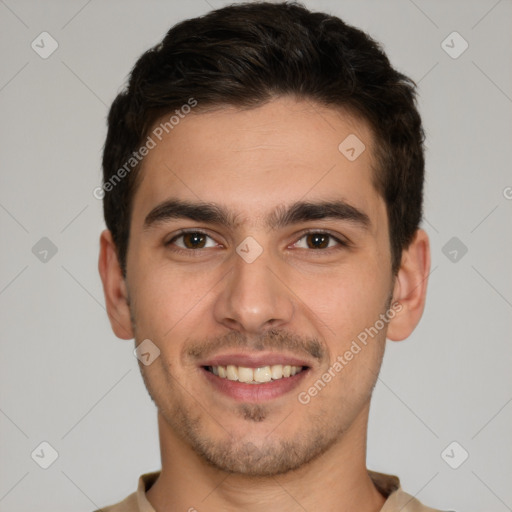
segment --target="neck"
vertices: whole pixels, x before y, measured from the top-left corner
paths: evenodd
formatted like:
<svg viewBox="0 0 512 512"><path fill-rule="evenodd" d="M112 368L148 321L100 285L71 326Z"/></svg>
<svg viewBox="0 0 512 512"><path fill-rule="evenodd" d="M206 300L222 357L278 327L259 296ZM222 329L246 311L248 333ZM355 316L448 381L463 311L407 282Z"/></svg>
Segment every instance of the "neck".
<svg viewBox="0 0 512 512"><path fill-rule="evenodd" d="M341 512L357 509L362 512L380 512L385 500L374 485L366 470L366 433L369 408L369 403L351 426L327 452L295 471L273 477L257 478L223 472L210 466L188 446L175 436L162 416L158 416L162 462L162 470L158 479L147 493L147 497L156 512L197 511L205 512L222 510L228 512L243 510L250 512L277 510L284 512L300 510L323 510Z"/></svg>

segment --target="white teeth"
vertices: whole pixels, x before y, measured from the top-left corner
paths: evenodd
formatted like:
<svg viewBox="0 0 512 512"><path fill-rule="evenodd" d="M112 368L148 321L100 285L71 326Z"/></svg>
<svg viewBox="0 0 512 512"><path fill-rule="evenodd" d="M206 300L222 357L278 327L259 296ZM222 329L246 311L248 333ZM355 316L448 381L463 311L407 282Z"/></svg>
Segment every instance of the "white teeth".
<svg viewBox="0 0 512 512"><path fill-rule="evenodd" d="M254 369L253 374L254 372L254 381L263 383L264 382L268 382L272 379L270 366L264 366L266 367L262 367Z"/></svg>
<svg viewBox="0 0 512 512"><path fill-rule="evenodd" d="M226 377L230 380L234 381L238 381L239 379L238 370L236 366L232 365L228 365L226 368Z"/></svg>
<svg viewBox="0 0 512 512"><path fill-rule="evenodd" d="M216 366L210 367L213 374L221 378L226 378L232 381L238 381L246 383L264 383L283 378L287 378L296 374L302 371L302 367L289 365L279 365L265 366L257 368L253 368L231 365L225 366Z"/></svg>
<svg viewBox="0 0 512 512"><path fill-rule="evenodd" d="M238 367L238 381L248 383L253 381L254 379L254 372L252 368L242 367Z"/></svg>
<svg viewBox="0 0 512 512"><path fill-rule="evenodd" d="M283 376L283 366L281 365L273 365L271 368L271 378L274 380L281 379Z"/></svg>

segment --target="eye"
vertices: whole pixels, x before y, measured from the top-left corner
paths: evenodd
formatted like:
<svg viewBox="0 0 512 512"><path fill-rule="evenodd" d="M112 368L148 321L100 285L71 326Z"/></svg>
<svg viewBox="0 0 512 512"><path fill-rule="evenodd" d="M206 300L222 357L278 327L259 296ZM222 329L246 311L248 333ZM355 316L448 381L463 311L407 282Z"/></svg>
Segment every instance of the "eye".
<svg viewBox="0 0 512 512"><path fill-rule="evenodd" d="M305 244L306 245L298 248L311 249L317 250L320 249L331 249L337 246L348 246L348 243L344 242L343 241L327 232L317 231L311 231L304 234L293 246L297 246L301 240L306 240ZM330 241L335 243L331 245Z"/></svg>
<svg viewBox="0 0 512 512"><path fill-rule="evenodd" d="M196 230L192 230L188 231L182 230L179 234L175 236L171 239L164 245L168 246L175 245L180 249L173 249L178 251L183 250L189 250L202 249L210 247L214 247L217 245L215 244L208 246L206 244L206 239L214 240L204 232ZM182 239L182 245L175 242L180 239Z"/></svg>

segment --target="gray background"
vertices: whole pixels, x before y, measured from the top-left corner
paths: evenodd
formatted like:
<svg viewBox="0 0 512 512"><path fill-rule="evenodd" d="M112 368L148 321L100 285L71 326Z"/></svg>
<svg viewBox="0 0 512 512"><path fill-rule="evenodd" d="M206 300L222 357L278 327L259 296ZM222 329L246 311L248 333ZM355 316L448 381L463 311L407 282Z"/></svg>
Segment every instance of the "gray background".
<svg viewBox="0 0 512 512"><path fill-rule="evenodd" d="M226 4L222 0L166 1L28 1L0 0L0 30L2 65L0 69L1 145L0 219L2 235L0 270L1 357L0 362L0 511L87 511L119 500L135 490L139 474L160 468L155 408L144 387L130 341L117 340L108 324L97 266L98 238L103 226L101 204L91 193L100 183L100 158L106 130L106 112L139 54L160 40L173 23ZM427 134L426 229L431 238L432 264L427 305L422 322L408 341L389 344L375 393L368 434L368 468L400 475L404 489L430 506L469 512L512 510L512 388L511 384L512 262L512 174L510 170L512 151L512 4L511 0L451 1L399 0L385 1L305 1L307 6L329 11L365 30L382 43L393 64L419 82L420 106ZM30 46L46 30L60 45L48 59L41 58ZM456 30L470 46L456 60L447 54L441 43ZM38 467L50 450L30 454L46 440L60 455L48 469ZM461 39L447 39L452 52L462 49ZM447 465L460 463L464 449L470 456L457 470ZM58 248L55 255L48 251L46 236ZM461 445L445 451L453 440Z"/></svg>

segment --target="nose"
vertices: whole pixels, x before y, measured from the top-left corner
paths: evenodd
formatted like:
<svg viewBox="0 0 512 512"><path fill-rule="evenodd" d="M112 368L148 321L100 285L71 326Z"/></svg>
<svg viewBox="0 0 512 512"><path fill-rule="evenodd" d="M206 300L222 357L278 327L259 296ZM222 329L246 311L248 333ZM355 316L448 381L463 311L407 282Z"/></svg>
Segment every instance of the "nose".
<svg viewBox="0 0 512 512"><path fill-rule="evenodd" d="M277 263L272 264L271 258L265 250L263 253L250 263L237 254L234 257L233 268L223 281L224 287L217 298L214 308L214 314L217 321L231 329L253 334L259 334L270 328L278 328L290 322L294 313L293 294L285 284L286 280L284 275L279 275L279 267Z"/></svg>

